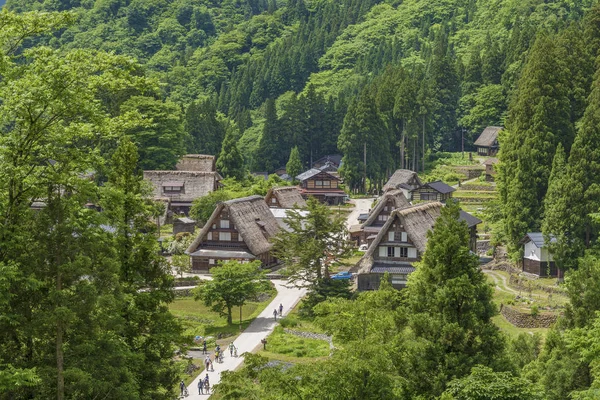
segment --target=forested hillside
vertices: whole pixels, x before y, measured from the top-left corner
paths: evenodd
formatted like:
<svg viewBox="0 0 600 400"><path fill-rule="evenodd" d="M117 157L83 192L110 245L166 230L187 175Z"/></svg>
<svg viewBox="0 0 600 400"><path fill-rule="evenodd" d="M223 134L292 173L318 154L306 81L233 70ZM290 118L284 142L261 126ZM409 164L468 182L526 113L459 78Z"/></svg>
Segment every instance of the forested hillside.
<svg viewBox="0 0 600 400"><path fill-rule="evenodd" d="M343 152L346 161L345 178L350 188L365 189L363 154L366 143L367 160L366 173L369 183L378 187L392 169L403 165L418 170L431 151L460 149L463 132L466 149L485 125L503 124L507 108L537 32L542 30L551 36L566 30L580 30L584 13L594 1L448 0L444 1L312 0L210 0L8 0L9 10L68 10L75 15L74 23L43 42L62 49L93 48L129 55L141 61L148 75L161 82L158 104L146 104L147 116L169 114L169 120L153 128L159 138L168 130L172 137L159 143L173 154L184 152L219 153L226 130L237 139L248 168L270 171L286 163L292 147L297 146L304 166L326 153ZM152 151L145 153L144 148L157 146L139 141L144 167L164 167L174 163L175 157L155 161ZM572 35L564 40L583 41L582 35Z"/></svg>

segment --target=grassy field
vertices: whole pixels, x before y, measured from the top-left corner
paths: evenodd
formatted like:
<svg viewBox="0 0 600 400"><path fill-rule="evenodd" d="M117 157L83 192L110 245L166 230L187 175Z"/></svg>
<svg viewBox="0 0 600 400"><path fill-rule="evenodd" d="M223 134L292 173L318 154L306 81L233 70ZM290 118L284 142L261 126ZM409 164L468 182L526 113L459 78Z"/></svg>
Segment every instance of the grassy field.
<svg viewBox="0 0 600 400"><path fill-rule="evenodd" d="M276 330L267 338L267 350L262 350L258 353L270 359L275 359L288 362L309 362L318 359L322 359L328 356L330 351L328 342L322 340L303 338L290 334L284 332L284 328L280 326L274 329Z"/></svg>
<svg viewBox="0 0 600 400"><path fill-rule="evenodd" d="M220 335L226 337L230 341L239 334L240 330L239 315L239 308L236 308L233 313L233 324L227 324L226 317L222 317L217 313L212 311L200 301L196 301L191 297L176 299L169 307L171 312L180 319L184 327L184 334L189 337L200 336L212 336L216 338ZM242 307L242 321L241 326L243 330L257 317L271 301L276 294L274 290L270 295L269 298L262 302L250 302Z"/></svg>
<svg viewBox="0 0 600 400"><path fill-rule="evenodd" d="M544 339L549 329L547 328L519 328L507 321L503 315L497 315L491 319L496 326L497 326L504 332L513 338L517 336L522 333L527 333L531 334L540 333Z"/></svg>

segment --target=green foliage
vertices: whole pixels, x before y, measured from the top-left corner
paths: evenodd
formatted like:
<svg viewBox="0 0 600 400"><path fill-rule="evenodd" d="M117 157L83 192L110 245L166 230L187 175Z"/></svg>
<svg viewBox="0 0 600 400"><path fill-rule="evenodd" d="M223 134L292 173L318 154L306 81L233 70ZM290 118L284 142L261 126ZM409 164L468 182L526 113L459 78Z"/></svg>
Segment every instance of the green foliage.
<svg viewBox="0 0 600 400"><path fill-rule="evenodd" d="M213 311L218 312L223 316L226 316L228 324L232 324L232 311L233 307L241 307L249 300L254 298L260 293L269 289L270 285L263 272L260 268L260 261L254 261L246 264L233 261L229 261L221 264L211 270L213 280L207 281L203 281L194 291L195 300L202 300L205 305L211 307Z"/></svg>
<svg viewBox="0 0 600 400"><path fill-rule="evenodd" d="M338 298L341 299L349 299L353 296L350 290L350 284L347 280L343 280L321 279L312 287L303 301L299 312L304 316L314 316L314 307L328 299Z"/></svg>
<svg viewBox="0 0 600 400"><path fill-rule="evenodd" d="M541 394L536 392L529 382L524 379L514 376L507 372L495 372L490 368L482 366L477 366L472 369L471 374L463 378L455 380L449 383L448 388L440 398L442 400L490 400L495 399L518 400L535 400L544 398Z"/></svg>
<svg viewBox="0 0 600 400"><path fill-rule="evenodd" d="M291 149L289 159L286 165L286 172L292 179L293 181L297 180L295 179L302 171L302 164L297 146Z"/></svg>
<svg viewBox="0 0 600 400"><path fill-rule="evenodd" d="M330 350L328 342L323 340L305 338L301 338L291 334L287 334L283 331L283 327L276 327L274 331L267 339L267 351L270 353L280 354L298 358L305 358L323 357L329 355Z"/></svg>
<svg viewBox="0 0 600 400"><path fill-rule="evenodd" d="M234 178L240 180L244 178L246 172L244 166L244 162L242 154L239 149L237 143L237 139L234 134L234 130L231 126L227 131L216 165L217 169L225 178Z"/></svg>
<svg viewBox="0 0 600 400"><path fill-rule="evenodd" d="M342 257L351 250L347 241L339 239L346 237L345 219L338 215L334 215L333 211L311 196L307 201L306 214L301 213L299 209L291 209L283 221L289 226L289 230L281 230L273 239L275 256L287 266L285 272L289 282L293 284L315 288L321 280L329 280L329 267L336 257Z"/></svg>
<svg viewBox="0 0 600 400"><path fill-rule="evenodd" d="M207 222L219 202L226 201L232 199L231 195L227 190L219 189L208 194L193 201L190 211L190 216L200 224L203 225Z"/></svg>
<svg viewBox="0 0 600 400"><path fill-rule="evenodd" d="M408 323L418 342L408 349L409 354L404 360L403 374L409 378L409 384L412 392L439 396L445 389L447 376L459 378L467 375L472 367L478 364L492 366L499 364L505 343L490 318L497 312L492 300L492 291L479 267L478 258L469 252L469 234L465 223L459 221L459 206L451 202L442 208L441 215L437 220L433 232L429 232L427 248L420 266L410 275L407 290L407 313ZM424 353L429 355L425 358L419 356Z"/></svg>
<svg viewBox="0 0 600 400"><path fill-rule="evenodd" d="M184 272L190 272L191 268L190 257L184 254L180 254L171 256L171 263L173 267L174 271L182 277Z"/></svg>
<svg viewBox="0 0 600 400"><path fill-rule="evenodd" d="M580 261L578 270L569 271L565 277L565 285L570 302L566 305L565 315L568 326L573 327L582 328L588 326L594 318L597 312L600 311L600 261L595 254L588 254Z"/></svg>

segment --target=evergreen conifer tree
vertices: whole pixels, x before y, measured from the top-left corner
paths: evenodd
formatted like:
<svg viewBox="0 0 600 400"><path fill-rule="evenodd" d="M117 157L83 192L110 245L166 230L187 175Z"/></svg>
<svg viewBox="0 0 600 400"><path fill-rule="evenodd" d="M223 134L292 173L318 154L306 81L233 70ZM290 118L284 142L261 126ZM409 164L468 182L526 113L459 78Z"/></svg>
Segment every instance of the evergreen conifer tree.
<svg viewBox="0 0 600 400"><path fill-rule="evenodd" d="M442 210L433 230L428 233L427 248L418 269L410 275L407 288L407 306L406 313L408 324L415 336L415 345L409 345L402 363L402 375L406 377L412 393L417 393L426 398L438 397L444 390L449 376L459 378L469 375L471 368L477 364L491 366L503 350L504 343L498 329L491 320L497 311L492 299L492 290L479 266L478 258L469 251L469 233L466 223L459 220L459 208L457 203L449 202Z"/></svg>
<svg viewBox="0 0 600 400"><path fill-rule="evenodd" d="M584 115L578 126L578 130L569 158L569 177L571 185L570 192L570 211L574 217L573 226L578 229L574 233L577 238L581 238L588 247L591 243L592 239L595 235L593 224L590 214L600 211L600 72L596 72L596 76Z"/></svg>
<svg viewBox="0 0 600 400"><path fill-rule="evenodd" d="M547 193L544 202L544 219L542 225L542 229L549 252L553 255L557 267L563 270L573 266L578 256L577 252L578 246L581 242L574 236L575 233L573 223L571 197L572 186L567 168L567 162L565 152L563 146L559 142L553 162ZM551 240L554 236L555 240Z"/></svg>
<svg viewBox="0 0 600 400"><path fill-rule="evenodd" d="M230 126L228 129L224 139L220 153L216 163L217 170L225 177L232 177L240 180L244 178L245 173L243 156L238 147L234 128Z"/></svg>
<svg viewBox="0 0 600 400"><path fill-rule="evenodd" d="M519 241L527 231L539 230L543 213L543 199L546 194L551 167L557 144L562 143L567 153L572 144L574 128L571 122L569 94L567 82L569 77L568 70L554 40L546 33L541 33L536 40L519 82L518 91L509 109L507 124L507 131L501 138L500 166L498 176L498 181L503 210L506 235L510 249L514 251Z"/></svg>
<svg viewBox="0 0 600 400"><path fill-rule="evenodd" d="M257 154L256 169L266 172L271 172L278 167L278 148L280 131L279 133L279 123L277 115L275 103L273 99L267 99L265 103L265 120Z"/></svg>
<svg viewBox="0 0 600 400"><path fill-rule="evenodd" d="M300 158L299 152L297 147L293 147L290 153L289 159L286 165L286 170L287 174L291 177L294 182L297 176L302 172L302 164Z"/></svg>

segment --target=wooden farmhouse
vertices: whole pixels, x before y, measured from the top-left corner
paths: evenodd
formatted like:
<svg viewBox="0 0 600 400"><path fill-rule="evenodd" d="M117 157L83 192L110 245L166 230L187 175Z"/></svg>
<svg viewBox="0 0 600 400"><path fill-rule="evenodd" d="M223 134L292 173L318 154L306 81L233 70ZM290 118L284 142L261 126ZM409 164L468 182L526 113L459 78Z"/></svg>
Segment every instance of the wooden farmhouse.
<svg viewBox="0 0 600 400"><path fill-rule="evenodd" d="M282 187L271 188L265 197L265 201L269 207L274 208L292 209L296 206L301 208L306 206L306 202L297 186L285 186Z"/></svg>
<svg viewBox="0 0 600 400"><path fill-rule="evenodd" d="M211 172L216 172L215 156L211 155L195 154L188 154L184 155L176 165L176 169L180 171L188 171Z"/></svg>
<svg viewBox="0 0 600 400"><path fill-rule="evenodd" d="M485 166L485 171L486 181L489 182L494 182L496 173L495 166L500 161L496 158L489 158L483 163Z"/></svg>
<svg viewBox="0 0 600 400"><path fill-rule="evenodd" d="M444 202L448 199L452 197L452 194L456 189L452 187L441 181L435 181L423 185L412 191L412 201L435 201Z"/></svg>
<svg viewBox="0 0 600 400"><path fill-rule="evenodd" d="M192 271L197 272L208 272L221 261L235 260L245 262L260 260L264 266L274 265L277 261L271 253L272 245L268 240L278 233L280 228L275 218L262 197L258 196L252 196L219 203L211 216L196 238L185 252L190 255L192 262Z"/></svg>
<svg viewBox="0 0 600 400"><path fill-rule="evenodd" d="M343 204L345 201L346 194L343 190L339 188L340 179L330 173L313 168L297 176L296 178L300 183L301 192L303 197L313 196L321 202L331 205Z"/></svg>
<svg viewBox="0 0 600 400"><path fill-rule="evenodd" d="M366 243L370 240L373 240L387 221L394 210L403 209L411 206L401 190L394 189L386 192L379 199L376 205L371 211L364 222L360 225L351 226L349 230L351 239L359 245Z"/></svg>
<svg viewBox="0 0 600 400"><path fill-rule="evenodd" d="M432 229L437 219L440 215L443 204L439 202L429 202L393 211L391 215L369 246L367 251L352 270L358 274L357 283L359 291L370 290L376 290L384 273L388 272L391 277L392 286L397 289L405 288L408 275L415 270L413 263L420 260L426 248L427 242L427 232ZM464 220L468 224L471 237L471 250L475 251L476 239L476 225L482 221L461 210L460 220Z"/></svg>
<svg viewBox="0 0 600 400"><path fill-rule="evenodd" d="M534 232L532 233L527 233L525 237L520 242L524 247L522 263L522 270L524 272L536 275L540 277L561 277L562 275L561 271L557 269L552 255L548 250L546 246L545 240L541 232ZM551 241L554 242L556 239L552 237Z"/></svg>
<svg viewBox="0 0 600 400"><path fill-rule="evenodd" d="M407 200L412 200L412 191L423 185L419 178L417 173L413 171L405 169L397 169L394 173L389 179L383 187L384 192L385 191L397 189L402 191Z"/></svg>
<svg viewBox="0 0 600 400"><path fill-rule="evenodd" d="M497 153L499 148L498 137L499 132L504 128L502 127L494 126L490 126L485 128L478 138L474 143L474 145L477 149L477 153L482 156L495 156Z"/></svg>
<svg viewBox="0 0 600 400"><path fill-rule="evenodd" d="M164 200L166 197L171 210L175 213L188 215L193 200L206 195L218 188L219 182L222 178L217 172L183 171L143 171L144 179L152 184L153 190L153 197L158 200Z"/></svg>

